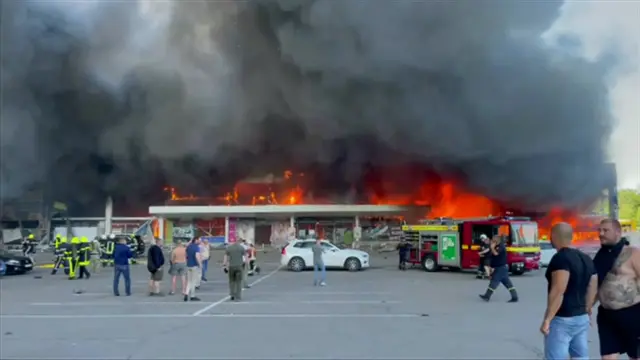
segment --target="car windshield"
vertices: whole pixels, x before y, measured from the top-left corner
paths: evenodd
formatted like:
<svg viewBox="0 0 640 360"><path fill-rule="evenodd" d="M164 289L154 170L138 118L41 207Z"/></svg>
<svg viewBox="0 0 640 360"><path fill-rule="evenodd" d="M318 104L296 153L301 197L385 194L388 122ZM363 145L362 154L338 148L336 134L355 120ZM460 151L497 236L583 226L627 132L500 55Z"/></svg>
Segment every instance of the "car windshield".
<svg viewBox="0 0 640 360"><path fill-rule="evenodd" d="M551 243L547 242L540 242L540 247L542 250L546 250L553 249Z"/></svg>
<svg viewBox="0 0 640 360"><path fill-rule="evenodd" d="M323 248L327 250L332 250L336 248L334 245L326 241L322 241L324 242L321 242Z"/></svg>
<svg viewBox="0 0 640 360"><path fill-rule="evenodd" d="M513 222L511 225L511 229L512 233L513 243L517 245L538 245L538 230L537 223L533 222Z"/></svg>

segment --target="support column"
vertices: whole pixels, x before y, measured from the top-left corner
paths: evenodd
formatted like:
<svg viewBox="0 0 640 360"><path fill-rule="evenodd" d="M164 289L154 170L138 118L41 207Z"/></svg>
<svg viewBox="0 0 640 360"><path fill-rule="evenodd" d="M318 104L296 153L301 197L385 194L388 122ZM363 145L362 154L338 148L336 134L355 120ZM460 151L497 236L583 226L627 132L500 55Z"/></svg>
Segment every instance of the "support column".
<svg viewBox="0 0 640 360"><path fill-rule="evenodd" d="M228 244L229 242L229 217L225 217L224 234L224 240L225 244Z"/></svg>
<svg viewBox="0 0 640 360"><path fill-rule="evenodd" d="M158 231L158 237L164 241L165 233L165 221L163 217L159 217L155 220L157 221Z"/></svg>
<svg viewBox="0 0 640 360"><path fill-rule="evenodd" d="M113 201L111 197L109 196L106 201L105 210L105 234L110 234L112 231L113 206Z"/></svg>
<svg viewBox="0 0 640 360"><path fill-rule="evenodd" d="M291 216L290 219L290 225L288 231L288 241L292 241L296 239L297 237L296 228L295 224L296 226L295 216Z"/></svg>
<svg viewBox="0 0 640 360"><path fill-rule="evenodd" d="M353 239L353 247L357 249L360 248L360 240L362 236L362 231L361 229L359 216L355 216L354 220Z"/></svg>

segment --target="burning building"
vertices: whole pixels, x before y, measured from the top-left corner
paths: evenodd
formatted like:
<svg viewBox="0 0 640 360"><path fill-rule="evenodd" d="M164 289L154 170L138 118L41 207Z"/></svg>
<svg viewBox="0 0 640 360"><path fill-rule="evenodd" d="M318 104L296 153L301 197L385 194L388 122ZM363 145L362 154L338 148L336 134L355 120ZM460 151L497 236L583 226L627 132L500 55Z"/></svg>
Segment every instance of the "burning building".
<svg viewBox="0 0 640 360"><path fill-rule="evenodd" d="M525 2L367 2L299 0L275 0L240 2L180 1L153 2L140 0L123 2L95 1L72 7L56 2L15 1L2 3L2 88L1 176L3 199L18 198L37 181L45 185L51 198L67 203L71 212L84 212L110 195L122 207L133 208L162 203L162 195L214 204L279 205L337 204L428 205L433 215L478 215L514 208L543 213L556 208L577 209L597 198L608 185L605 150L613 124L606 83L610 61L588 61L543 43L540 39L558 15L563 1ZM292 178L281 175L290 169Z"/></svg>

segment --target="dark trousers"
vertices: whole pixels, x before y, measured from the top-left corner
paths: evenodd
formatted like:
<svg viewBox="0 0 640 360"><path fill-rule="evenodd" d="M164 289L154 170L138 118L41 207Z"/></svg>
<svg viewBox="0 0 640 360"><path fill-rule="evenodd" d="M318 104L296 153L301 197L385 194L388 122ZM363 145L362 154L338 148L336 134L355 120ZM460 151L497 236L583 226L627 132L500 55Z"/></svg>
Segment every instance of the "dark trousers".
<svg viewBox="0 0 640 360"><path fill-rule="evenodd" d="M114 265L114 272L113 289L114 295L119 295L119 284L121 274L124 278L125 284L125 291L127 295L131 295L131 286L130 269L129 265Z"/></svg>
<svg viewBox="0 0 640 360"><path fill-rule="evenodd" d="M509 275L509 271L507 265L503 265L495 268L492 273L490 282L485 296L490 297L495 291L500 284L503 284L511 294L513 298L517 298L517 294L514 286L510 279Z"/></svg>
<svg viewBox="0 0 640 360"><path fill-rule="evenodd" d="M399 256L399 263L398 268L402 270L406 270L408 254L400 253Z"/></svg>
<svg viewBox="0 0 640 360"><path fill-rule="evenodd" d="M243 272L244 270L242 266L229 267L228 271L229 283L230 295L233 299L237 300L241 299L242 288L243 278Z"/></svg>
<svg viewBox="0 0 640 360"><path fill-rule="evenodd" d="M61 255L56 255L54 266L54 267L51 272L52 275L55 275L60 267L63 267L65 264L65 260L63 256Z"/></svg>
<svg viewBox="0 0 640 360"><path fill-rule="evenodd" d="M87 268L87 266L83 264L84 265L79 265L78 272L79 270L79 278L81 279L86 275L87 280L91 275Z"/></svg>

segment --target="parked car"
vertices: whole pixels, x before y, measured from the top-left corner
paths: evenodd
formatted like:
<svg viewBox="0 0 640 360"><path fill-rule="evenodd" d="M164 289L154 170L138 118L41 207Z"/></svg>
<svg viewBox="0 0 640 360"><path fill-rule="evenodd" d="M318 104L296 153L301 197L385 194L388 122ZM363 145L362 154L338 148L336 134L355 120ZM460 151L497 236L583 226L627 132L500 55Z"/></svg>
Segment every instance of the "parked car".
<svg viewBox="0 0 640 360"><path fill-rule="evenodd" d="M557 251L553 247L551 243L547 241L540 241L539 245L541 249L540 253L540 265L543 267L547 267L549 264L552 258L556 253Z"/></svg>
<svg viewBox="0 0 640 360"><path fill-rule="evenodd" d="M583 242L578 244L577 243L576 248L580 250L589 256L593 259L601 247L601 244L598 242Z"/></svg>
<svg viewBox="0 0 640 360"><path fill-rule="evenodd" d="M334 268L345 269L351 271L358 271L370 267L370 258L369 254L363 251L354 249L341 249L328 241L322 240L321 244L324 250L323 259L326 268ZM293 240L281 250L281 265L286 266L289 270L297 272L313 267L313 255L312 250L315 240Z"/></svg>
<svg viewBox="0 0 640 360"><path fill-rule="evenodd" d="M0 260L4 263L6 268L5 273L6 275L17 274L22 274L33 270L33 262L27 257L22 256L11 253L5 250L0 250Z"/></svg>

